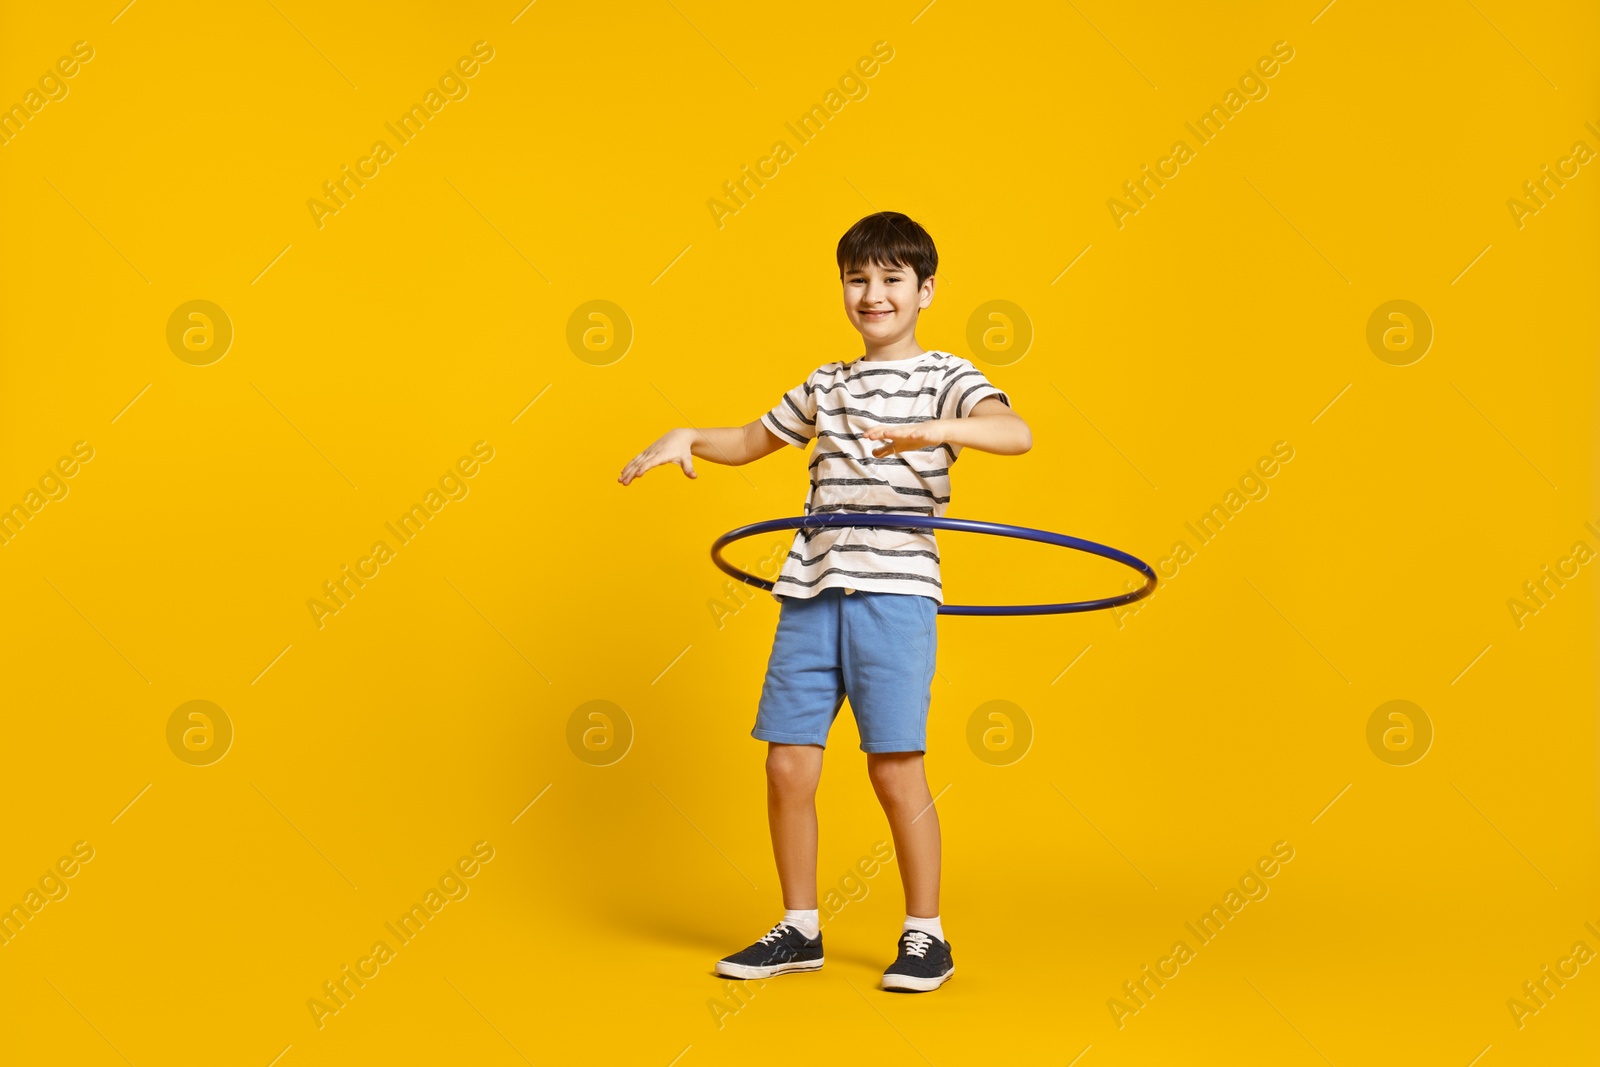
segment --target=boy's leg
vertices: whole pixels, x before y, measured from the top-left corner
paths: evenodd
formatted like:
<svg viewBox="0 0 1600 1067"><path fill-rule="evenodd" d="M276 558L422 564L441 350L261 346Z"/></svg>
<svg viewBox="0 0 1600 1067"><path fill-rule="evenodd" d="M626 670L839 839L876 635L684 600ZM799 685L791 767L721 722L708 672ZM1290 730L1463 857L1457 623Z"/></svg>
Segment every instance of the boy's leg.
<svg viewBox="0 0 1600 1067"><path fill-rule="evenodd" d="M856 716L872 784L890 824L904 888L907 914L915 918L938 917L941 857L940 826L925 775L924 756L937 644L937 601L927 596L860 591L845 598L843 636L846 652L842 666L846 687Z"/></svg>
<svg viewBox="0 0 1600 1067"><path fill-rule="evenodd" d="M868 753L870 779L891 825L905 896L906 918L899 939L898 958L883 972L883 989L907 992L925 992L937 989L954 974L953 956L939 917L939 887L941 854L939 821L925 777L922 752Z"/></svg>
<svg viewBox="0 0 1600 1067"><path fill-rule="evenodd" d="M770 742L766 763L769 823L785 910L784 918L763 938L741 951L719 960L715 968L718 975L740 979L765 979L793 971L817 971L824 963L817 911L816 867L817 857L817 821L814 801L823 763L823 745Z"/></svg>
<svg viewBox="0 0 1600 1067"><path fill-rule="evenodd" d="M827 589L810 598L781 597L780 613L752 736L769 744L766 763L769 827L786 913L766 936L748 947L717 962L716 973L735 979L763 979L794 971L814 971L823 965L816 883L818 836L815 800L828 732L845 698L838 658L839 589Z"/></svg>
<svg viewBox="0 0 1600 1067"><path fill-rule="evenodd" d="M769 745L766 766L769 826L786 911L817 910L816 867L818 830L814 800L821 773L826 739L845 698L841 668L838 660L841 589L828 588L809 598L781 597L780 614L752 734Z"/></svg>
<svg viewBox="0 0 1600 1067"><path fill-rule="evenodd" d="M769 826L785 910L814 910L818 908L817 879L818 826L815 805L815 796L822 768L824 751L822 746L770 742L766 762Z"/></svg>
<svg viewBox="0 0 1600 1067"><path fill-rule="evenodd" d="M941 859L940 825L925 775L924 757L937 639L937 601L928 596L861 592L846 598L844 675L867 757L870 778L891 827L905 896L906 917L898 940L898 958L884 971L883 989L920 992L937 989L954 974L953 959L939 914Z"/></svg>
<svg viewBox="0 0 1600 1067"><path fill-rule="evenodd" d="M939 820L925 775L923 752L867 753L870 779L890 825L905 896L906 914L916 917L934 918L939 916L939 888L941 869L941 844Z"/></svg>

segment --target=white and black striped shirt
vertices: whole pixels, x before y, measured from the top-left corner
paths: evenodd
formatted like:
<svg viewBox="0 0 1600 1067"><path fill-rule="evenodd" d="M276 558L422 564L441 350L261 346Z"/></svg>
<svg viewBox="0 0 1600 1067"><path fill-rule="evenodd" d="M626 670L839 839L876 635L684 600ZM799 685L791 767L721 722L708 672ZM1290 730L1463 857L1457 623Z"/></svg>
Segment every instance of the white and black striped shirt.
<svg viewBox="0 0 1600 1067"><path fill-rule="evenodd" d="M985 397L996 396L1009 407L1010 399L967 359L936 349L908 359L889 361L838 361L821 366L761 418L764 426L786 443L802 449L814 438L818 443L809 464L810 486L805 506L805 515L839 512L943 516L951 494L950 470L963 447L947 443L880 457L871 455L875 442L861 437L868 429L893 427L935 419L966 417ZM772 595L807 598L829 587L929 596L943 604L937 543L932 531L840 526L798 531Z"/></svg>

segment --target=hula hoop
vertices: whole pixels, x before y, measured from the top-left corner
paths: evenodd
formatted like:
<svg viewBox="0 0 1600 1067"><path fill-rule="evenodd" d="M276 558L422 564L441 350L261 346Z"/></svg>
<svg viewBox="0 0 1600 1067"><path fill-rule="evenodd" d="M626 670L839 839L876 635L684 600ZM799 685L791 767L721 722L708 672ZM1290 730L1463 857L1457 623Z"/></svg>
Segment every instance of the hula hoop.
<svg viewBox="0 0 1600 1067"><path fill-rule="evenodd" d="M1062 534L1011 525L972 520L915 516L867 516L851 513L831 514L766 520L740 527L718 537L711 547L711 560L724 572L746 584L772 591L774 583L738 569L722 558L722 548L736 541L772 531L830 526L854 526L946 530L1005 536L1074 549L1122 563L1144 575L1147 581L1140 589L1116 596L1068 603L1024 605L939 605L938 614L953 615L1006 616L1075 613L1118 607L1147 597L1156 589L1157 575L1148 564L1134 556L1103 544Z"/></svg>

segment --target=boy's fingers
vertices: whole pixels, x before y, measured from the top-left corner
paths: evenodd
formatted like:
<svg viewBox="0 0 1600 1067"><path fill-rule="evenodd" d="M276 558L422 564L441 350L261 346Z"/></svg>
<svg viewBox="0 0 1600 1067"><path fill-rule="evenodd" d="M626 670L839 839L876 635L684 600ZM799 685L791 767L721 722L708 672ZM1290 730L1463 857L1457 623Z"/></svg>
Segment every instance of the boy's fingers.
<svg viewBox="0 0 1600 1067"><path fill-rule="evenodd" d="M625 467L622 475L622 479L625 484L638 477L647 467L641 466L641 461L645 458L645 454L641 453L630 461Z"/></svg>
<svg viewBox="0 0 1600 1067"><path fill-rule="evenodd" d="M682 467L685 475L690 478L697 478L691 456L676 457L666 456L657 456L648 451L637 456L624 467L619 480L626 484L654 467L667 463L676 462Z"/></svg>
<svg viewBox="0 0 1600 1067"><path fill-rule="evenodd" d="M629 465L633 472L632 477L636 478L656 466L667 461L657 458L646 452L635 458Z"/></svg>

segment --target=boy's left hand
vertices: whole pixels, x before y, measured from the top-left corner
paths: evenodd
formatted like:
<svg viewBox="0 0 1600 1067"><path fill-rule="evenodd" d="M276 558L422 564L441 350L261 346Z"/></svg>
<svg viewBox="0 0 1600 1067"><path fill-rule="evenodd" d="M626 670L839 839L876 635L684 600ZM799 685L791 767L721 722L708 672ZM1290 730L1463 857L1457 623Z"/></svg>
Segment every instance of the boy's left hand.
<svg viewBox="0 0 1600 1067"><path fill-rule="evenodd" d="M945 437L943 419L930 419L921 422L893 427L874 427L861 435L867 440L883 443L870 446L874 459L904 451L915 450L944 443Z"/></svg>

